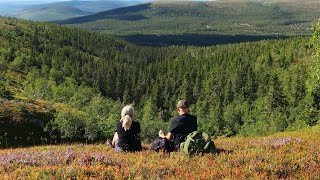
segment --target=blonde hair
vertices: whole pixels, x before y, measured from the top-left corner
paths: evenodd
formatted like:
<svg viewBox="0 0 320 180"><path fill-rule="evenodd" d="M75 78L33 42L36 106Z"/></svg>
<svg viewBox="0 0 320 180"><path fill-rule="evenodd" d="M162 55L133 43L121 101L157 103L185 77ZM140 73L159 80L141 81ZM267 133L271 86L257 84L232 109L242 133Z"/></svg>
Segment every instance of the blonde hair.
<svg viewBox="0 0 320 180"><path fill-rule="evenodd" d="M132 121L135 121L134 114L134 109L132 105L127 105L122 109L121 113L121 117L120 121L122 121L122 127L123 127L125 131L129 130L132 124Z"/></svg>

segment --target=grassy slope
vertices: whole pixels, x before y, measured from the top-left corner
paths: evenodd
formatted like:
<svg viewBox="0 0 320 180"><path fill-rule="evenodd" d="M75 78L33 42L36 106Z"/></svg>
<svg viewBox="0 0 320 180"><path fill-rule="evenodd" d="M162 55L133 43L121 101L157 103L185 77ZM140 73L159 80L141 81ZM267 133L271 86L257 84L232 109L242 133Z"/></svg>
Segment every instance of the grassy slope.
<svg viewBox="0 0 320 180"><path fill-rule="evenodd" d="M82 179L86 178L117 179L132 179L136 178L145 179L234 179L296 179L302 177L306 179L320 179L320 174L319 170L320 166L320 141L318 137L320 132L318 126L317 130L305 130L298 132L281 133L265 137L234 138L216 139L215 143L220 152L214 156L208 155L188 158L177 152L172 153L171 155L160 153L151 152L147 150L137 153L114 153L114 150L104 145L84 145L78 144L54 146L42 146L27 148L0 150L0 170L2 177L10 179L22 178L25 179L32 179L36 178L45 179L60 179L71 178ZM143 146L148 149L148 145Z"/></svg>
<svg viewBox="0 0 320 180"><path fill-rule="evenodd" d="M94 15L72 19L62 22L64 24L71 24L93 30L105 31L109 33L125 35L130 34L181 34L185 33L210 34L232 34L263 35L277 34L286 35L303 35L311 33L311 25L319 16L320 2L313 0L309 0L303 3L297 0L283 0L265 1L265 0L253 2L253 1L242 0L232 1L234 0L225 1L202 2L157 2L142 5L123 8L99 13Z"/></svg>

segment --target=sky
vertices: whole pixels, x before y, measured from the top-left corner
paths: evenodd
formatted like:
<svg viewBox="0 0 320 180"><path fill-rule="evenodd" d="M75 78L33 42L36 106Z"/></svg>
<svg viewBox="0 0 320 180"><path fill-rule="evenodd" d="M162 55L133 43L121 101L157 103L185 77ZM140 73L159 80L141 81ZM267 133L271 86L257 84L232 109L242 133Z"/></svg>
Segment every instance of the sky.
<svg viewBox="0 0 320 180"><path fill-rule="evenodd" d="M0 0L0 3L9 3L7 2L13 3L17 3L21 2L26 3L26 2L39 3L39 4L42 3L54 2L65 1L69 1L67 0ZM144 2L151 1L155 1L153 0L139 0L142 1L146 1ZM118 0L121 1L131 1L129 0ZM200 1L198 0L193 0L196 1Z"/></svg>
<svg viewBox="0 0 320 180"><path fill-rule="evenodd" d="M0 5L33 5L47 3L58 2L67 1L71 1L69 0L0 0ZM155 0L132 0L134 1L145 2L150 2ZM81 1L102 1L100 0L78 0ZM130 0L117 0L120 1L132 1ZM102 0L105 1L109 1L107 0ZM1 11L0 13L1 15Z"/></svg>
<svg viewBox="0 0 320 180"><path fill-rule="evenodd" d="M1 4L3 2L9 2L13 3L17 2L15 3L24 2L30 2L37 3L41 4L39 3L55 2L67 1L69 0L0 0ZM118 0L121 1L131 1L129 0ZM145 1L147 0L142 0Z"/></svg>
<svg viewBox="0 0 320 180"><path fill-rule="evenodd" d="M21 5L33 5L45 3L57 2L66 1L71 1L69 0L0 0L0 5ZM157 1L155 0L132 0L135 1L144 2L148 2ZM99 0L78 0L81 1L101 1ZM207 0L188 0L191 1L209 1ZM130 0L117 0L120 1L132 1ZM173 1L184 1L182 0L171 0ZM105 1L109 1L107 0L102 0ZM0 13L1 15L1 11Z"/></svg>
<svg viewBox="0 0 320 180"><path fill-rule="evenodd" d="M23 3L23 4L27 3L38 4L47 3L56 2L67 1L71 1L69 0L0 0L0 5L1 3L4 4L8 3L13 4L18 4ZM121 1L131 1L129 0L118 0ZM96 0L87 0L90 1L98 1ZM149 1L147 0L141 0L144 1Z"/></svg>
<svg viewBox="0 0 320 180"><path fill-rule="evenodd" d="M8 4L6 3L15 4L21 4L30 3L35 4L48 3L52 2L67 1L65 0L0 0L0 4Z"/></svg>
<svg viewBox="0 0 320 180"><path fill-rule="evenodd" d="M16 3L23 2L37 2L41 3L46 2L51 2L66 1L64 0L1 0L1 2L12 2L10 3L18 2Z"/></svg>

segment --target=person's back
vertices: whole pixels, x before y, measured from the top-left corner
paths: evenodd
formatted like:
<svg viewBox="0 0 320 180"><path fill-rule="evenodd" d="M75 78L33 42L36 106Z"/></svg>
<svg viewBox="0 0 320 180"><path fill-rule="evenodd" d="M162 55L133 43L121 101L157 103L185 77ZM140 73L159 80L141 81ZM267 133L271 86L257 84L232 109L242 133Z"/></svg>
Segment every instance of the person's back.
<svg viewBox="0 0 320 180"><path fill-rule="evenodd" d="M174 118L174 119L171 123L170 130L168 131L174 134L173 140L175 145L178 145L185 140L185 137L192 132L197 130L197 120L195 116L188 114L183 114Z"/></svg>
<svg viewBox="0 0 320 180"><path fill-rule="evenodd" d="M176 147L179 148L180 143L184 141L186 136L190 133L197 130L197 118L194 116L189 114L189 105L188 101L184 100L180 100L177 105L177 112L180 114L172 120L170 127L169 132L166 136L163 133L158 136L162 138L166 138L170 141L173 140Z"/></svg>
<svg viewBox="0 0 320 180"><path fill-rule="evenodd" d="M120 121L117 123L116 128L116 132L112 141L112 144L117 152L122 151L138 151L142 150L140 135L141 130L140 127L140 123L135 120L134 111L133 107L131 105L127 105L122 109Z"/></svg>
<svg viewBox="0 0 320 180"><path fill-rule="evenodd" d="M130 129L126 130L123 127L122 122L118 122L116 126L117 133L119 138L117 146L121 147L124 151L139 151L141 146L141 141L140 143L139 137L137 137L140 132L140 126L139 122L137 122L133 121L131 126Z"/></svg>

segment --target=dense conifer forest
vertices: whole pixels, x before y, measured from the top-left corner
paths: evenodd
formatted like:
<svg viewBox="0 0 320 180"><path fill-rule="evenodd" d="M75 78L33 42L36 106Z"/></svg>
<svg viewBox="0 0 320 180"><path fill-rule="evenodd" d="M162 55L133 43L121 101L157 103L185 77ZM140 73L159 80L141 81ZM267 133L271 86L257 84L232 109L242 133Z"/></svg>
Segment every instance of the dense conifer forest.
<svg viewBox="0 0 320 180"><path fill-rule="evenodd" d="M207 132L214 136L241 136L264 135L280 131L295 130L316 125L319 121L320 98L319 73L319 60L315 58L319 49L319 29L314 34L312 39L305 37L221 45L204 47L186 46L151 47L136 46L114 37L101 33L92 32L72 27L20 20L12 18L0 18L0 137L1 147L11 147L30 144L66 142L102 142L112 137L122 106L130 103L134 104L138 118L141 123L143 141L147 142L157 136L159 129L167 130L171 118L176 115L175 105L180 98L187 98L192 104L190 112L198 117L199 129Z"/></svg>

